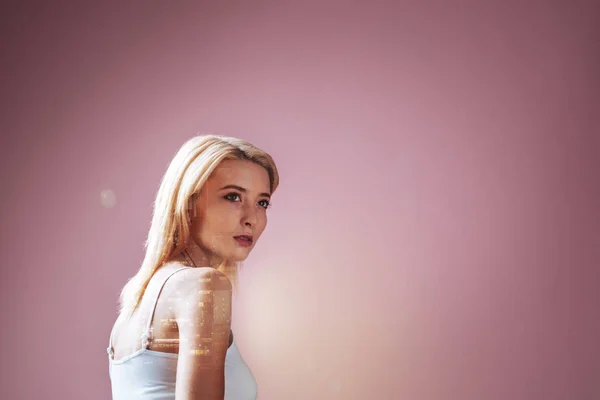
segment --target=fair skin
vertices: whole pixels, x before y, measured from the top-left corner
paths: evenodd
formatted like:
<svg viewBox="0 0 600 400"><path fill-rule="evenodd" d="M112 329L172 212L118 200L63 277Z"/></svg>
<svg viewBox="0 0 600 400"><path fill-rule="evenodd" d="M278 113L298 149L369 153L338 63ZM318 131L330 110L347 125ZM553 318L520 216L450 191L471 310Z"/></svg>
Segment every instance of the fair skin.
<svg viewBox="0 0 600 400"><path fill-rule="evenodd" d="M205 266L216 267L225 259L236 261L244 261L266 227L267 221L266 208L269 203L269 177L267 171L261 166L246 160L226 160L221 163L206 182L200 193L195 199L190 211L192 240L186 250L196 266ZM250 233L254 239L251 247L239 246L233 236ZM176 259L180 261L186 261L181 254ZM236 186L240 188L228 188L222 189L226 186Z"/></svg>
<svg viewBox="0 0 600 400"><path fill-rule="evenodd" d="M141 348L140 333L148 319L152 300L160 288L159 283L172 271L183 266L196 266L173 275L165 284L160 294L152 322L154 340L150 342L150 350L178 354L176 386L176 399L224 399L224 367L225 357L231 342L230 338L232 289L231 284L224 274L214 268L224 260L242 261L246 259L267 225L267 208L269 204L270 183L268 173L262 166L246 160L225 160L213 172L198 195L192 199L190 214L191 226L191 239L185 251L170 258L155 274L149 284L138 309L125 326L116 329L113 337L114 359L119 359ZM250 246L242 246L233 237L242 234L250 234L254 238Z"/></svg>

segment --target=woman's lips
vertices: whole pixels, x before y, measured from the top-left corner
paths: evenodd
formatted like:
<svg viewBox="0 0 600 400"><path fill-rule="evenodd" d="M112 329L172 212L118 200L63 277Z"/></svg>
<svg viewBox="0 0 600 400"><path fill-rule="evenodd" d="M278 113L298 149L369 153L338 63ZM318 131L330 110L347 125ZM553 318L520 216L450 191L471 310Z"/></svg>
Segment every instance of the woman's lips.
<svg viewBox="0 0 600 400"><path fill-rule="evenodd" d="M252 246L252 241L248 240L247 239L243 237L237 236L238 237L234 237L235 241L241 246L244 247L248 247Z"/></svg>

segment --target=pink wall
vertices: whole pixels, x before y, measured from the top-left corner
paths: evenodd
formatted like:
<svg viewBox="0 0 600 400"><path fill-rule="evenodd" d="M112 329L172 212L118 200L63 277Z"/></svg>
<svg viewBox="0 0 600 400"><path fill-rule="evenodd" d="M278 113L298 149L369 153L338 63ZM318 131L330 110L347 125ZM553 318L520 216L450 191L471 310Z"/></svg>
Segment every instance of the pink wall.
<svg viewBox="0 0 600 400"><path fill-rule="evenodd" d="M241 351L259 381L259 399L583 400L600 398L600 271L600 184L598 8L593 2L551 5L547 2L437 2L445 5L351 5L347 2L297 6L251 2L220 2L221 6L185 6L161 1L96 6L50 2L38 5L2 6L2 107L2 259L1 278L3 365L0 386L1 399L109 399L108 365L105 351L120 289L140 264L154 196L167 164L182 143L198 131L245 137L271 153L280 167L281 185L274 197L267 229L245 265L234 313L234 329ZM102 207L100 192L113 189L117 202L113 208Z"/></svg>

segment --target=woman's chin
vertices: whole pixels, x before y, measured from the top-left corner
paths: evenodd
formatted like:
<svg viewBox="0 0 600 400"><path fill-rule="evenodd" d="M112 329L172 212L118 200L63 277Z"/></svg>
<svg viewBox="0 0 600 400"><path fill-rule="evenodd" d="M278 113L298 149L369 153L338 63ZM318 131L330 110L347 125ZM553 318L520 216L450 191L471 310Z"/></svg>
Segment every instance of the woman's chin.
<svg viewBox="0 0 600 400"><path fill-rule="evenodd" d="M241 248L239 249L238 249L232 253L232 260L238 261L242 261L246 260L250 253L252 249L253 248L249 248L243 249L245 248Z"/></svg>
<svg viewBox="0 0 600 400"><path fill-rule="evenodd" d="M249 255L247 251L245 254L241 254L241 252L237 252L234 254L232 254L231 260L237 262L241 262L246 260Z"/></svg>

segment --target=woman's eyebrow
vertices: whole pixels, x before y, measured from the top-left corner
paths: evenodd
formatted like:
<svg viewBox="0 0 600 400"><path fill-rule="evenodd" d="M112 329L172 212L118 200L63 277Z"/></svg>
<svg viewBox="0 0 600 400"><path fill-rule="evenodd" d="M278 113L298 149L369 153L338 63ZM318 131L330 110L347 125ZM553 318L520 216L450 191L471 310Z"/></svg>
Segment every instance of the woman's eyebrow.
<svg viewBox="0 0 600 400"><path fill-rule="evenodd" d="M237 185L233 185L231 184L225 186L218 190L231 189L235 189L245 193L247 192L247 189ZM260 193L259 196L264 196L269 198L271 197L270 194L266 193Z"/></svg>

